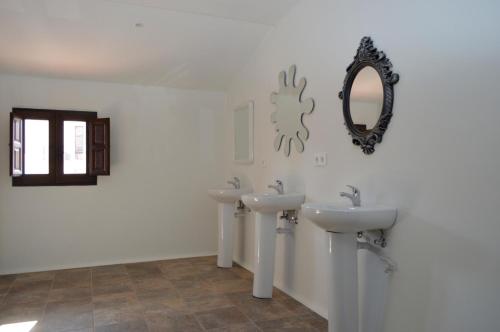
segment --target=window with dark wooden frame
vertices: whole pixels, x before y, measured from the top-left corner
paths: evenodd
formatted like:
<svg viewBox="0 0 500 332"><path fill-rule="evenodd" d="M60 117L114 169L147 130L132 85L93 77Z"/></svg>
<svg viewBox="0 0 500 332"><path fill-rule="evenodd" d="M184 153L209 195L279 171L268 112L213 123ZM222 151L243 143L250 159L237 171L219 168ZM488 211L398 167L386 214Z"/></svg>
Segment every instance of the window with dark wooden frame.
<svg viewBox="0 0 500 332"><path fill-rule="evenodd" d="M11 111L10 158L10 170L13 186L47 186L70 185L97 185L97 175L110 175L110 123L109 118L99 119L96 112L48 110L15 108Z"/></svg>

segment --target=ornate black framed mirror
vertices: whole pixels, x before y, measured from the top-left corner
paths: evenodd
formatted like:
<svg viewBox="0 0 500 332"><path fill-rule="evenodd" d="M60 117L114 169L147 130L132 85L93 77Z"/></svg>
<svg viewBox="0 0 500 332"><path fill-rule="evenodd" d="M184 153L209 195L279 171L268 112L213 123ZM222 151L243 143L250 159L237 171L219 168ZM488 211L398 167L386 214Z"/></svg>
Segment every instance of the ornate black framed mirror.
<svg viewBox="0 0 500 332"><path fill-rule="evenodd" d="M372 154L375 150L375 144L380 143L392 117L392 113L394 94L393 86L399 81L399 75L392 72L392 64L383 52L374 47L371 37L363 37L353 61L347 68L347 73L344 82L343 89L339 94L339 98L343 100L343 112L345 123L354 144L360 146L364 154Z"/></svg>

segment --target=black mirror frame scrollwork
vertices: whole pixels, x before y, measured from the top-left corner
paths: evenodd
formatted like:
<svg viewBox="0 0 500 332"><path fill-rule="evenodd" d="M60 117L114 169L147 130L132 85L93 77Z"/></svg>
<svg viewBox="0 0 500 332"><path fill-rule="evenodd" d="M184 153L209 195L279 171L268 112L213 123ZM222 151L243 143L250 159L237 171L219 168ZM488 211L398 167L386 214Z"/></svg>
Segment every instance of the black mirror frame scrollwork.
<svg viewBox="0 0 500 332"><path fill-rule="evenodd" d="M339 98L343 100L343 113L346 126L352 138L353 144L360 146L362 150L365 154L372 154L375 150L375 144L380 143L392 117L392 113L394 94L393 86L399 81L399 75L392 72L392 64L383 51L379 51L373 45L373 40L369 37L363 37L361 41L353 62L346 68L347 73L344 82L343 89L339 94ZM377 71L381 79L383 88L383 105L381 114L377 123L372 130L363 130L356 126L353 122L350 111L350 97L351 89L357 74L366 66L371 66Z"/></svg>

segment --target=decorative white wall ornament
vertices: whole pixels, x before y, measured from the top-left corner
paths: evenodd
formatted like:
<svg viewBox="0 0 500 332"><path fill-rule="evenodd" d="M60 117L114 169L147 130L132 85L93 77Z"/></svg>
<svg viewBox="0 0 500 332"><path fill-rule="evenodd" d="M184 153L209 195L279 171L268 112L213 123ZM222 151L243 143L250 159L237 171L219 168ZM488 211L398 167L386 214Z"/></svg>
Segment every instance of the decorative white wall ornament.
<svg viewBox="0 0 500 332"><path fill-rule="evenodd" d="M290 156L291 142L294 142L297 151L301 154L304 150L304 141L308 140L309 132L303 122L303 115L312 113L314 106L314 101L312 98L302 101L302 94L306 86L306 78L301 78L297 87L295 86L296 64L289 67L288 77L285 71L280 72L279 77L279 83L280 87L278 93L274 92L271 95L271 103L276 104L276 111L271 114L271 120L276 126L277 135L274 142L274 147L277 152L284 145L284 155Z"/></svg>

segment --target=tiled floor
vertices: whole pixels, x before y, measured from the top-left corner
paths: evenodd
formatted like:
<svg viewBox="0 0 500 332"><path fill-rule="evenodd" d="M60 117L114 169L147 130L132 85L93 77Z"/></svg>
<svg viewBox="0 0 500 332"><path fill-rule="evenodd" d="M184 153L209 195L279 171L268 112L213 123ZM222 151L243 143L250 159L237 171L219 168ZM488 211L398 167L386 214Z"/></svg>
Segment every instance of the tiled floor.
<svg viewBox="0 0 500 332"><path fill-rule="evenodd" d="M216 268L215 256L184 259L45 272L0 277L0 325L19 322L38 321L32 332L47 331L84 332L174 331L327 331L327 321L282 292L276 289L272 300L260 300L252 297L252 274L238 265L230 269Z"/></svg>

